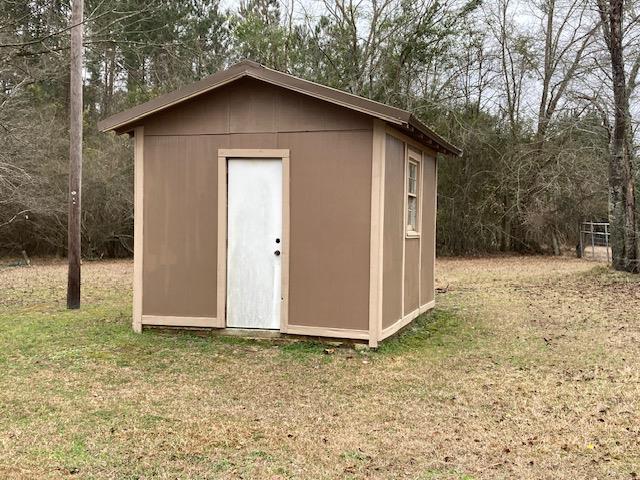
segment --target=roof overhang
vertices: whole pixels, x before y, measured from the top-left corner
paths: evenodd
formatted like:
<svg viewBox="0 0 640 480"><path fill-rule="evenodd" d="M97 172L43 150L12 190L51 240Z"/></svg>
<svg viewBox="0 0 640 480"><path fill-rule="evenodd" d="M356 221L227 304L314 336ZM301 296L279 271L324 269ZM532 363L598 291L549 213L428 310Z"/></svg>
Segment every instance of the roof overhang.
<svg viewBox="0 0 640 480"><path fill-rule="evenodd" d="M246 77L252 78L325 101L381 119L402 130L409 136L441 153L461 156L462 150L450 143L421 122L410 112L309 81L265 67L255 62L245 60L194 83L169 93L160 96L98 122L98 127L101 132L112 131L119 133L129 133L136 124L145 118L168 108Z"/></svg>

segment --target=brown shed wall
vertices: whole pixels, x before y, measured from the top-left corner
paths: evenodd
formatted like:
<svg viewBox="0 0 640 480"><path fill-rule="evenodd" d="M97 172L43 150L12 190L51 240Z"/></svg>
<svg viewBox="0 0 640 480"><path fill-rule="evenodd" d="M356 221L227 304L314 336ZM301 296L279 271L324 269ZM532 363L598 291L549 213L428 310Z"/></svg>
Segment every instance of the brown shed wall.
<svg viewBox="0 0 640 480"><path fill-rule="evenodd" d="M216 296L217 242L217 170L216 166L217 150L224 138L208 136L145 136L144 167L143 286L142 309L143 315L216 317Z"/></svg>
<svg viewBox="0 0 640 480"><path fill-rule="evenodd" d="M383 262L383 298L382 329L387 328L424 306L434 299L435 218L436 164L432 151L411 142L411 149L422 152L421 224L419 237L406 237L404 226L406 212L405 167L407 146L403 134L393 135L387 133L385 147L384 227Z"/></svg>
<svg viewBox="0 0 640 480"><path fill-rule="evenodd" d="M291 162L291 225L289 325L318 326L368 330L370 230L372 131L343 132L280 133L279 148L290 148Z"/></svg>
<svg viewBox="0 0 640 480"><path fill-rule="evenodd" d="M289 325L368 330L372 119L361 114L254 80L245 79L145 119L144 199L143 314L173 316L216 316L217 208L217 148L290 148L290 266Z"/></svg>

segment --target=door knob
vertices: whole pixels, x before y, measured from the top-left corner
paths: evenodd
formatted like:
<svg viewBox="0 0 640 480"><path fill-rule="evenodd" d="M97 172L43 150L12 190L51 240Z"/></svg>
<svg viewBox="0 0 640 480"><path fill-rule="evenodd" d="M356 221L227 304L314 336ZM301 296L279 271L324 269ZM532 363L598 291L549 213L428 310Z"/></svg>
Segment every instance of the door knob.
<svg viewBox="0 0 640 480"><path fill-rule="evenodd" d="M277 250L273 253L277 256L280 256L281 253L280 250Z"/></svg>

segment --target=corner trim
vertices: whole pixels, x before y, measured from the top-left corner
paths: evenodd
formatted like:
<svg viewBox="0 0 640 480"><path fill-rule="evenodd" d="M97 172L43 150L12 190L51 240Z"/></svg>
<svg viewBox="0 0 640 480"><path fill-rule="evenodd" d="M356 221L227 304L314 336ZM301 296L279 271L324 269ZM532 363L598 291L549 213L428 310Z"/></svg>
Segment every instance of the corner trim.
<svg viewBox="0 0 640 480"><path fill-rule="evenodd" d="M142 329L142 320L143 270L143 253L144 245L143 241L144 219L144 127L135 127L134 134L135 143L134 148L134 256L133 289L132 324L134 332L141 333Z"/></svg>
<svg viewBox="0 0 640 480"><path fill-rule="evenodd" d="M438 198L437 194L438 188L438 163L437 156L433 156L434 162L434 170L435 170L433 183L434 191L434 212L432 226L433 243L432 268L431 272L432 272L431 278L433 287L429 293L433 296L434 300L431 301L435 303L435 287L436 261L437 239L437 208Z"/></svg>
<svg viewBox="0 0 640 480"><path fill-rule="evenodd" d="M376 119L373 124L372 154L371 203L370 240L369 305L369 346L373 348L377 347L382 325L383 273L384 211L385 167L385 123Z"/></svg>
<svg viewBox="0 0 640 480"><path fill-rule="evenodd" d="M435 301L431 301L408 314L391 325L383 329L381 333L381 340L386 338L392 335L407 325L421 314L433 309L435 305Z"/></svg>

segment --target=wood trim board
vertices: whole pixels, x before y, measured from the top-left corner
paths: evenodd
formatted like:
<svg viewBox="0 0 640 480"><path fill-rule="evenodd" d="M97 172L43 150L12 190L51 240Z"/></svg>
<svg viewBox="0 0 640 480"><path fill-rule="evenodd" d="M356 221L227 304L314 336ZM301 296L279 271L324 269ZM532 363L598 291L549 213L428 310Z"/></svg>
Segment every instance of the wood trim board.
<svg viewBox="0 0 640 480"><path fill-rule="evenodd" d="M406 245L407 219L407 182L408 160L408 155L409 145L404 141L403 166L403 194L402 205L403 203L402 214L403 218L402 225L402 242L401 287L401 318L404 318L405 314L405 294L406 272Z"/></svg>
<svg viewBox="0 0 640 480"><path fill-rule="evenodd" d="M282 161L283 203L282 222L283 233L282 266L281 270L282 282L282 286L281 290L282 294L281 315L280 331L286 334L288 329L289 307L289 273L290 245L290 163L289 150L283 150L281 155Z"/></svg>
<svg viewBox="0 0 640 480"><path fill-rule="evenodd" d="M218 160L217 182L218 180L217 191L218 195L217 202L217 233L218 231L217 244L217 301L216 299L218 326L222 328L226 327L226 271L227 261L226 257L227 245L227 164L226 156L221 156L219 151Z"/></svg>
<svg viewBox="0 0 640 480"><path fill-rule="evenodd" d="M218 322L216 318L212 317L195 317L173 316L149 315L142 315L142 325L168 326L187 327L195 327L214 328L218 326Z"/></svg>
<svg viewBox="0 0 640 480"><path fill-rule="evenodd" d="M419 230L422 235L424 226L422 223L422 218L424 211L423 207L424 197L424 177L425 171L424 152L418 152L420 157L419 160L419 170L418 175L419 179L418 190L418 213L417 211ZM421 289L422 285L422 271L423 267L422 262L422 256L423 238L420 234L419 240L418 253L418 264L419 268L418 277L418 305L422 305L422 293Z"/></svg>
<svg viewBox="0 0 640 480"><path fill-rule="evenodd" d="M360 340L370 340L369 332L366 330L344 329L340 328L314 327L310 326L288 325L288 329L287 334L296 335L317 336L337 338L344 338Z"/></svg>
<svg viewBox="0 0 640 480"><path fill-rule="evenodd" d="M289 149L218 149L218 157L235 158L278 158L289 157Z"/></svg>
<svg viewBox="0 0 640 480"><path fill-rule="evenodd" d="M432 268L433 292L434 298L433 302L435 303L435 285L436 263L436 253L437 243L436 245L437 237L436 239L437 231L437 204L438 172L438 161L437 156L434 155L433 157L435 165L434 167L435 171L434 178L434 212L432 226L433 244L434 248L432 258Z"/></svg>
<svg viewBox="0 0 640 480"><path fill-rule="evenodd" d="M133 329L136 333L141 333L142 329L142 307L143 285L143 255L144 245L143 241L144 223L144 127L135 127L134 134L135 143L134 148L134 262L133 285L132 323Z"/></svg>
<svg viewBox="0 0 640 480"><path fill-rule="evenodd" d="M382 328L383 272L384 211L385 167L385 123L374 119L373 133L372 170L370 240L370 270L369 287L370 291L369 306L369 346L373 348L377 347L379 334Z"/></svg>
<svg viewBox="0 0 640 480"><path fill-rule="evenodd" d="M192 317L172 316L142 315L142 325L165 326L183 327L218 328L219 322L217 318L211 317ZM287 335L298 335L353 339L356 340L369 340L369 332L364 330L318 327L289 325ZM282 333L275 330L224 328L227 331L252 332L273 333L277 334Z"/></svg>

